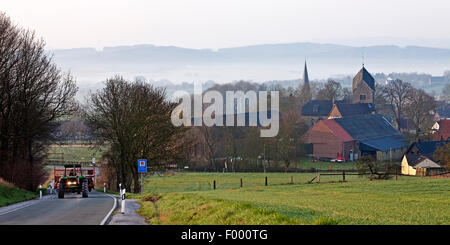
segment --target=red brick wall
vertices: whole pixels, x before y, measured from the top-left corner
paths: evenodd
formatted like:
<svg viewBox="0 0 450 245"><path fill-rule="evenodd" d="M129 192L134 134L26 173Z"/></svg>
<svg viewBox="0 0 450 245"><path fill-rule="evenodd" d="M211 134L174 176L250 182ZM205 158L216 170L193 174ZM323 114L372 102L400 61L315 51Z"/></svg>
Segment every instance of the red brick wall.
<svg viewBox="0 0 450 245"><path fill-rule="evenodd" d="M343 142L339 140L340 139L334 136L328 128L322 124L317 124L314 128L307 132L307 133L303 138L304 142L309 144L313 144L313 153L314 157L323 157L336 158L338 153L342 155L343 146Z"/></svg>

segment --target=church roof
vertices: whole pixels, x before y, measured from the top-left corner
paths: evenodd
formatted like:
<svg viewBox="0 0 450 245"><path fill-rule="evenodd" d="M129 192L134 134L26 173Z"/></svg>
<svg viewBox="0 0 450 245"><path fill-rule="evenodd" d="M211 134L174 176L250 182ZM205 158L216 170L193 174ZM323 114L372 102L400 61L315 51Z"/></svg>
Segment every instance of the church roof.
<svg viewBox="0 0 450 245"><path fill-rule="evenodd" d="M355 88L360 81L364 81L372 90L375 90L375 81L371 74L364 68L366 67L362 67L362 68L356 75L353 80L353 89L355 89Z"/></svg>
<svg viewBox="0 0 450 245"><path fill-rule="evenodd" d="M333 101L331 100L312 100L308 102L302 107L301 115L304 116L328 116L333 106ZM337 101L334 103L341 103L341 101Z"/></svg>
<svg viewBox="0 0 450 245"><path fill-rule="evenodd" d="M342 116L342 117L359 115L368 114L375 112L375 107L370 103L359 103L355 104L341 103L337 103L336 106Z"/></svg>

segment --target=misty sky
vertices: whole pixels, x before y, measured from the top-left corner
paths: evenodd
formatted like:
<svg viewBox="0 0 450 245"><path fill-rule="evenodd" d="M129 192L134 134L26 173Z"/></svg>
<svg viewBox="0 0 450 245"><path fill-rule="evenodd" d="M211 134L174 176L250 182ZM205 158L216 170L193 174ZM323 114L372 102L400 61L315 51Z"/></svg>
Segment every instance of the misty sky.
<svg viewBox="0 0 450 245"><path fill-rule="evenodd" d="M450 33L447 29L450 22L450 1L446 0L322 0L155 0L148 1L136 0L63 0L42 0L38 1L20 0L1 0L0 11L6 12L17 24L34 30L45 39L49 48L101 47L106 46L141 44L172 45L193 48L218 48L257 44L297 42L326 42L356 45L392 44L403 45L420 45L450 48Z"/></svg>

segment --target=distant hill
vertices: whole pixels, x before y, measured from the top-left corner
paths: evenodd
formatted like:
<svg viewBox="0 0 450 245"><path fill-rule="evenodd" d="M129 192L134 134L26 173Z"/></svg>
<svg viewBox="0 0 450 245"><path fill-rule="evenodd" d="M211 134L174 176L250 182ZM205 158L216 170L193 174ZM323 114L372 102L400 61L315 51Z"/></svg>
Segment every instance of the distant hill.
<svg viewBox="0 0 450 245"><path fill-rule="evenodd" d="M160 81L159 85L169 82L176 84L187 82L199 81L204 82L210 80L221 83L243 80L258 82L277 80L295 80L300 78L303 71L302 67L306 58L308 64L310 79L323 79L333 76L353 76L360 68L364 59L367 69L373 74L377 73L410 72L427 73L436 76L442 75L445 70L450 70L450 49L445 49L411 46L404 47L392 46L379 46L357 47L329 44L307 43L288 43L286 44L269 44L220 49L216 50L204 49L192 49L169 46L142 45L128 46L107 47L100 51L90 48L86 48L59 50L50 50L57 64L64 70L71 70L79 82L82 92L100 86L100 82L116 74L120 74L130 79L140 76L154 82Z"/></svg>

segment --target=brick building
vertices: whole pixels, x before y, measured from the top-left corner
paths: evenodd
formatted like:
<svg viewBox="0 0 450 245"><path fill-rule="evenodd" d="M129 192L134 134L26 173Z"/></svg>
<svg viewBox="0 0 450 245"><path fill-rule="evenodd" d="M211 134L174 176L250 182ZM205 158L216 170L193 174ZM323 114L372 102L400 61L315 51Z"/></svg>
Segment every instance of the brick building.
<svg viewBox="0 0 450 245"><path fill-rule="evenodd" d="M312 153L315 158L331 158L342 157L348 160L356 159L362 155L371 155L380 161L401 159L408 145L403 135L392 126L385 118L380 115L375 114L357 115L356 116L330 119L320 121L311 128L302 138L303 142L312 146Z"/></svg>

